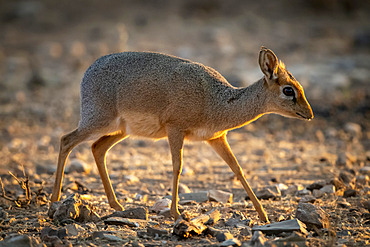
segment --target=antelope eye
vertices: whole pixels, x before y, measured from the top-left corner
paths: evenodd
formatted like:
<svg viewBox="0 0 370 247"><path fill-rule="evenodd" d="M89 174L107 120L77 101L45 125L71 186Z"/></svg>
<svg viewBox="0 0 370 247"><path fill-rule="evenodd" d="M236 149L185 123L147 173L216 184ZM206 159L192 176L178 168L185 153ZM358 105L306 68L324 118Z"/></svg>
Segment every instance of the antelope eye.
<svg viewBox="0 0 370 247"><path fill-rule="evenodd" d="M293 88L289 87L285 87L283 90L283 93L287 96L294 96L295 93L294 92Z"/></svg>

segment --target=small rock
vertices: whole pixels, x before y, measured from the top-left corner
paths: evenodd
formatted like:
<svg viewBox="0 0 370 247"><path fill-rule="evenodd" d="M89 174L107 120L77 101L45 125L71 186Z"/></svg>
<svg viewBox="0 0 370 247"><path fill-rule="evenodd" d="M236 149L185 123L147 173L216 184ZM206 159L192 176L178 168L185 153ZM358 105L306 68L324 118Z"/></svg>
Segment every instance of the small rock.
<svg viewBox="0 0 370 247"><path fill-rule="evenodd" d="M80 195L76 194L72 194L62 201L54 202L50 207L48 213L49 217L56 221L61 222L67 220L65 219L70 219L78 221L78 222L95 221L99 219L99 216L91 209L89 205L83 204L80 199Z"/></svg>
<svg viewBox="0 0 370 247"><path fill-rule="evenodd" d="M370 166L366 166L362 167L359 171L360 174L370 176Z"/></svg>
<svg viewBox="0 0 370 247"><path fill-rule="evenodd" d="M148 209L143 207L136 207L138 208L133 208L127 209L123 211L116 211L109 215L104 217L102 217L102 220L112 217L118 217L134 219L139 219L148 220Z"/></svg>
<svg viewBox="0 0 370 247"><path fill-rule="evenodd" d="M131 183L136 183L140 181L140 179L134 175L130 174L132 175L124 175L123 178L126 182Z"/></svg>
<svg viewBox="0 0 370 247"><path fill-rule="evenodd" d="M361 137L362 133L362 129L360 125L356 123L349 122L345 124L344 129L347 132L353 136L358 138Z"/></svg>
<svg viewBox="0 0 370 247"><path fill-rule="evenodd" d="M218 242L223 242L225 241L233 238L233 235L228 231L222 231L216 234L216 238Z"/></svg>
<svg viewBox="0 0 370 247"><path fill-rule="evenodd" d="M327 194L333 194L335 193L335 189L334 185L326 185L320 189L321 191Z"/></svg>
<svg viewBox="0 0 370 247"><path fill-rule="evenodd" d="M316 198L314 196L308 195L306 195L302 197L299 201L301 203L308 203L308 202L312 203L316 201Z"/></svg>
<svg viewBox="0 0 370 247"><path fill-rule="evenodd" d="M167 230L163 229L159 229L150 227L147 227L147 232L145 233L149 236L156 237L168 236L168 234L169 234Z"/></svg>
<svg viewBox="0 0 370 247"><path fill-rule="evenodd" d="M264 234L260 231L255 231L252 236L250 243L251 243L251 246L256 247L262 247L264 246L266 241L267 241L265 237L264 238Z"/></svg>
<svg viewBox="0 0 370 247"><path fill-rule="evenodd" d="M214 228L215 227L208 226L206 230L203 232L206 234L208 234L214 237L218 234L223 232L223 230Z"/></svg>
<svg viewBox="0 0 370 247"><path fill-rule="evenodd" d="M182 183L179 183L179 185L178 190L179 194L187 193L191 193L192 192L188 187L188 186Z"/></svg>
<svg viewBox="0 0 370 247"><path fill-rule="evenodd" d="M287 196L288 195L292 196L296 195L298 191L302 190L305 188L301 185L297 185L293 184L295 185L291 185L287 187L289 188L283 191L283 196Z"/></svg>
<svg viewBox="0 0 370 247"><path fill-rule="evenodd" d="M181 174L181 175L186 176L190 176L194 175L194 170L190 169L192 168L187 167L183 167Z"/></svg>
<svg viewBox="0 0 370 247"><path fill-rule="evenodd" d="M132 247L145 247L145 245L136 241L132 242Z"/></svg>
<svg viewBox="0 0 370 247"><path fill-rule="evenodd" d="M69 224L65 226L65 227L67 231L67 235L70 236L74 237L78 236L85 231L85 229L79 225L74 223L73 224Z"/></svg>
<svg viewBox="0 0 370 247"><path fill-rule="evenodd" d="M170 218L172 215L171 216L171 211L168 207L167 209L164 209L159 212L158 215L163 216L166 218Z"/></svg>
<svg viewBox="0 0 370 247"><path fill-rule="evenodd" d="M158 213L159 212L163 210L171 208L170 207L172 202L171 200L167 198L162 198L164 199L158 199L151 208L151 210Z"/></svg>
<svg viewBox="0 0 370 247"><path fill-rule="evenodd" d="M220 246L241 246L241 242L237 239L233 238L234 239L229 239L221 243Z"/></svg>
<svg viewBox="0 0 370 247"><path fill-rule="evenodd" d="M11 234L7 236L6 236L3 241L0 242L0 246L8 246L27 247L38 246L39 244L39 243L35 238L25 235L15 234Z"/></svg>
<svg viewBox="0 0 370 247"><path fill-rule="evenodd" d="M276 234L274 235L284 232L290 232L297 231L301 232L306 235L307 235L306 225L304 223L297 219L293 219L291 220L283 221L269 224L261 226L255 226L252 228L252 232L259 231L260 231L266 234Z"/></svg>
<svg viewBox="0 0 370 247"><path fill-rule="evenodd" d="M273 244L275 244L278 246L306 246L306 238L304 234L297 232L292 232L288 237L280 238L276 240L273 241Z"/></svg>
<svg viewBox="0 0 370 247"><path fill-rule="evenodd" d="M224 203L232 203L233 199L233 194L231 193L219 190L210 190L209 193L209 200L211 200Z"/></svg>
<svg viewBox="0 0 370 247"><path fill-rule="evenodd" d="M260 199L268 199L272 198L273 199L280 198L281 196L281 192L278 186L274 185L272 186L267 186L261 189L256 192L256 196Z"/></svg>
<svg viewBox="0 0 370 247"><path fill-rule="evenodd" d="M351 206L351 204L350 203L345 200L347 199L342 198L340 199L338 199L337 203L339 207L344 208L350 208Z"/></svg>
<svg viewBox="0 0 370 247"><path fill-rule="evenodd" d="M311 194L311 191L305 188L301 190L298 190L297 192L297 196L307 196Z"/></svg>
<svg viewBox="0 0 370 247"><path fill-rule="evenodd" d="M338 155L336 162L336 166L339 167L344 168L342 167L347 168L352 168L352 163L350 158L346 153L342 153Z"/></svg>
<svg viewBox="0 0 370 247"><path fill-rule="evenodd" d="M217 223L217 222L220 218L220 212L215 209L211 210L211 211L194 218L190 219L189 215L183 214L181 216L175 223L174 227L173 228L173 234L181 237L182 238L186 238L197 235L201 234L202 232L206 230L208 225L213 225Z"/></svg>
<svg viewBox="0 0 370 247"><path fill-rule="evenodd" d="M50 246L61 246L63 245L63 241L59 238L57 237L59 236L53 236L55 235L51 236L47 235L42 239L43 242L48 244Z"/></svg>
<svg viewBox="0 0 370 247"><path fill-rule="evenodd" d="M98 232L93 232L92 235L92 239L94 239L98 238L104 240L112 241L114 242L118 242L123 241L122 239L114 235L106 233L107 232L100 231Z"/></svg>
<svg viewBox="0 0 370 247"><path fill-rule="evenodd" d="M289 188L286 184L280 183L277 185L279 189L281 192L288 189Z"/></svg>
<svg viewBox="0 0 370 247"><path fill-rule="evenodd" d="M62 239L68 236L67 229L65 228L61 228L57 229L52 227L46 227L41 230L41 232L40 237L42 241L45 241L45 239L49 239L50 241L50 237L56 236L57 238Z"/></svg>
<svg viewBox="0 0 370 247"><path fill-rule="evenodd" d="M356 184L359 185L367 185L369 183L369 179L370 180L368 175L359 175L361 176L357 176L356 179Z"/></svg>
<svg viewBox="0 0 370 247"><path fill-rule="evenodd" d="M70 163L65 169L65 173L70 173L74 172L81 173L86 173L86 174L90 173L92 167L85 162L81 160L77 159L72 159Z"/></svg>
<svg viewBox="0 0 370 247"><path fill-rule="evenodd" d="M37 164L36 167L36 174L47 174L51 175L55 173L56 169L56 167L55 166L43 165Z"/></svg>
<svg viewBox="0 0 370 247"><path fill-rule="evenodd" d="M131 221L131 220L119 217L111 217L104 220L104 223L108 225L126 225L130 227L139 227L140 225L136 222Z"/></svg>
<svg viewBox="0 0 370 247"><path fill-rule="evenodd" d="M325 192L321 190L315 189L312 191L313 196L316 198L320 198L324 196L325 194Z"/></svg>
<svg viewBox="0 0 370 247"><path fill-rule="evenodd" d="M201 192L196 192L181 194L178 195L180 201L187 201L191 200L192 201L197 201L195 202L200 203L204 202L209 201L209 192L207 191L199 191ZM165 196L165 198L172 199L172 196Z"/></svg>
<svg viewBox="0 0 370 247"><path fill-rule="evenodd" d="M345 198L351 197L355 197L357 195L357 191L353 189L347 189L349 190L345 190L343 196Z"/></svg>
<svg viewBox="0 0 370 247"><path fill-rule="evenodd" d="M251 228L248 226L246 226L240 230L240 235L245 236L250 236L252 233Z"/></svg>
<svg viewBox="0 0 370 247"><path fill-rule="evenodd" d="M318 190L325 186L326 184L326 182L321 180L322 181L317 181L308 186L307 185L307 189L312 191L316 189L317 190Z"/></svg>
<svg viewBox="0 0 370 247"><path fill-rule="evenodd" d="M309 227L315 226L319 228L325 228L329 227L329 216L321 207L308 203L299 203L298 206L296 213L296 218L303 222L304 223Z"/></svg>

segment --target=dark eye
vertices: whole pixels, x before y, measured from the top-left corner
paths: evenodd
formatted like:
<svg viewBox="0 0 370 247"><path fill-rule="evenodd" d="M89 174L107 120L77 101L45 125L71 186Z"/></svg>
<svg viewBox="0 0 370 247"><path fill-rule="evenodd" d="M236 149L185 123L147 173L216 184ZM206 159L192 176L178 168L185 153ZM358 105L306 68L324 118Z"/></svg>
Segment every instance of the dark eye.
<svg viewBox="0 0 370 247"><path fill-rule="evenodd" d="M283 93L287 96L294 96L295 93L294 92L293 88L289 87L285 87L283 90Z"/></svg>

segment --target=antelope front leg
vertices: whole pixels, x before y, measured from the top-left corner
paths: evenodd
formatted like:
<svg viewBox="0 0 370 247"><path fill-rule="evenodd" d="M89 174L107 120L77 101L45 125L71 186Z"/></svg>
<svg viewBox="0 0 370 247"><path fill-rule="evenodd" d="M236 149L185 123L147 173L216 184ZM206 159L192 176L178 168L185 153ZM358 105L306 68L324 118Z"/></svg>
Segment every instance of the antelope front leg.
<svg viewBox="0 0 370 247"><path fill-rule="evenodd" d="M226 134L216 139L209 140L208 142L211 146L216 152L229 166L237 177L241 182L244 188L252 202L261 220L268 223L269 221L266 213L263 208L261 203L255 195L246 179L245 178L242 170L230 148L230 147L226 139Z"/></svg>
<svg viewBox="0 0 370 247"><path fill-rule="evenodd" d="M174 217L176 222L176 220L180 217L180 215L178 208L178 190L179 178L181 173L182 167L182 153L183 147L184 137L183 133L175 129L168 128L168 139L171 153L172 157L173 169L173 187L172 194L171 213Z"/></svg>

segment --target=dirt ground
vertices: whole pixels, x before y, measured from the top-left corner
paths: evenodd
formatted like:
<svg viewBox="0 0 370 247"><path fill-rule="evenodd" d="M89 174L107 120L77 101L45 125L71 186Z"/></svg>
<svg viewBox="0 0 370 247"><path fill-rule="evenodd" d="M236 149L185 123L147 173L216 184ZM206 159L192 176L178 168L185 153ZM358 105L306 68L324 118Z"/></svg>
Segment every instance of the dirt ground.
<svg viewBox="0 0 370 247"><path fill-rule="evenodd" d="M322 0L298 1L230 1L212 0L168 1L164 0L122 1L14 1L0 0L0 177L4 187L1 192L10 198L24 200L24 191L9 172L19 178L23 178L22 166L29 177L32 200L30 204L18 206L10 200L0 197L0 242L16 233L29 236L41 245L67 245L98 246L123 245L132 246L207 246L220 244L215 237L205 234L185 239L172 235L173 219L149 211L148 225L170 232L164 236L144 237L137 233L146 229L147 225L136 227L106 225L102 223L77 223L85 230L76 236L67 235L56 244L41 238L41 230L47 227L62 228L47 216L61 136L75 128L79 120L79 84L84 72L92 62L102 55L124 51L155 51L172 54L205 64L216 69L234 86L246 86L263 77L258 67L257 56L261 45L271 48L303 86L315 115L314 121L307 122L274 115L265 116L251 124L228 134L228 140L245 173L247 179L255 191L269 185L296 185L305 188L319 181L335 185L335 190L313 198L310 202L321 207L329 216L330 227L308 231L305 246L370 246L369 178L370 174L370 86L370 6L368 1ZM126 209L142 206L150 209L156 200L171 194L172 165L167 140L129 139L114 146L107 158L108 170L119 201ZM184 169L180 182L194 192L217 189L233 193L233 203L207 202L182 205L184 210L198 215L217 207L221 213L221 220L214 227L228 231L246 246L251 244L250 227L263 224L258 218L240 183L233 178L231 169L204 143L186 142L184 152ZM91 143L84 143L73 150L69 159L88 164L82 172L69 172L64 178L62 198L78 191L86 202L94 206L97 214L104 216L114 212L109 206L90 149ZM261 201L272 223L294 218L298 204L305 196L299 193L283 195L278 198ZM228 226L224 224L236 211L242 213L250 224L244 228ZM121 240L95 238L94 232L105 232L115 236ZM277 236L266 236L270 244ZM75 181L86 186L77 188ZM342 187L332 181L341 181Z"/></svg>

